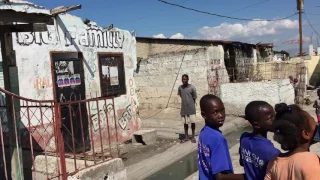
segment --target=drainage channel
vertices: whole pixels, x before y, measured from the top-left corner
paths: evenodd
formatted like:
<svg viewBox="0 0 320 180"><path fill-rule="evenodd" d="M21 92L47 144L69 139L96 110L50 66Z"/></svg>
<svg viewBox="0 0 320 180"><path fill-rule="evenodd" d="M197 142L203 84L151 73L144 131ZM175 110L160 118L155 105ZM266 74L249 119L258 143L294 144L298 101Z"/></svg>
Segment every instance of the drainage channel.
<svg viewBox="0 0 320 180"><path fill-rule="evenodd" d="M159 171L152 175L146 178L146 180L164 180L162 179L171 180L182 180L188 177L192 174L196 172L198 170L197 161L197 151L194 151L168 166ZM244 132L250 132L252 128L248 127L244 127L225 135L226 140L227 139L229 147L230 148L236 145L239 141L240 135Z"/></svg>

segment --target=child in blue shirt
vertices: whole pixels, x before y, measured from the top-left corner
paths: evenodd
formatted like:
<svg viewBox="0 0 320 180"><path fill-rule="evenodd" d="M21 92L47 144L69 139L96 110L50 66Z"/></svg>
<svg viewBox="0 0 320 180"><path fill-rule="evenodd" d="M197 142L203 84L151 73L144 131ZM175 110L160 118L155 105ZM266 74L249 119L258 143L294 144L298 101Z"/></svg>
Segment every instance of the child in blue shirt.
<svg viewBox="0 0 320 180"><path fill-rule="evenodd" d="M240 155L240 163L244 168L245 173L248 180L264 180L268 163L271 159L281 152L277 149L276 149L271 141L267 139L267 132L272 130L272 123L275 117L275 113L272 106L266 102L262 101L252 101L246 106L245 111L245 116L252 126L254 132L250 133L245 132L241 135L240 140L240 147L239 151Z"/></svg>
<svg viewBox="0 0 320 180"><path fill-rule="evenodd" d="M221 180L225 179L240 180L244 180L244 175L237 175L233 174L233 169L231 159L227 142L222 133L219 129L224 123L225 119L225 109L223 104L221 100L217 96L211 95L206 95L201 98L200 102L201 114L205 121L205 125L201 131L199 136L198 149L198 158L199 180Z"/></svg>

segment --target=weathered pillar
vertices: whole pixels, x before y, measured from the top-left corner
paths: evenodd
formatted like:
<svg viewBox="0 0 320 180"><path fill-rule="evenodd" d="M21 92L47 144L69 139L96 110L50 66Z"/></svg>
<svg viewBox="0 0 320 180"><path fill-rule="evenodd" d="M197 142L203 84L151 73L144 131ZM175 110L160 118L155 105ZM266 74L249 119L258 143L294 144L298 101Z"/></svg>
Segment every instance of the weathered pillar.
<svg viewBox="0 0 320 180"><path fill-rule="evenodd" d="M15 100L13 101L11 96L6 95L6 107L8 124L9 134L9 144L11 160L11 176L13 180L24 180L23 172L23 168L22 153L20 137L20 109L19 100ZM16 63L15 51L13 50L12 33L0 32L1 50L3 61L2 60L3 66L4 86L6 90L16 94L19 94L18 72L17 68ZM14 116L17 122L14 124ZM18 141L17 143L16 138Z"/></svg>

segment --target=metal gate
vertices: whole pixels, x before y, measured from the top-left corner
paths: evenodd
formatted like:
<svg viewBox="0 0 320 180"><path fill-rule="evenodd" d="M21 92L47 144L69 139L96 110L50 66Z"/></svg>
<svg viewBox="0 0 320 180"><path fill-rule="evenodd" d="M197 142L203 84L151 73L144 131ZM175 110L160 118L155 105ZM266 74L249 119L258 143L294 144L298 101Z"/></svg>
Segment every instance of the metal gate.
<svg viewBox="0 0 320 180"><path fill-rule="evenodd" d="M92 98L85 100L77 100L66 102L58 103L53 100L38 100L30 99L19 96L0 88L0 117L1 121L0 128L1 133L0 140L1 147L0 164L3 168L0 169L0 179L60 179L65 180L67 177L76 173L80 170L102 163L119 156L117 129L116 118L116 114L113 98ZM62 111L63 108L68 109L68 118L63 120ZM88 118L88 127L84 126L83 121L83 117ZM84 106L89 112L81 111ZM68 120L69 123L63 122ZM66 128L67 124L71 125ZM74 134L77 130L78 134ZM66 153L65 149L69 150Z"/></svg>

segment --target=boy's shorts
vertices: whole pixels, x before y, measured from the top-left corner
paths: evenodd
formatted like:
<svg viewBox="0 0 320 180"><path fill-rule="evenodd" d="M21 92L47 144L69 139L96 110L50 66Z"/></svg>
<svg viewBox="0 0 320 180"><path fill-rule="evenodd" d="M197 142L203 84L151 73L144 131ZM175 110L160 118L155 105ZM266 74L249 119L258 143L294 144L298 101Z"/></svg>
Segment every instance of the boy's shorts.
<svg viewBox="0 0 320 180"><path fill-rule="evenodd" d="M196 115L194 114L192 115L187 115L181 116L181 117L183 124L186 124L195 123L195 121Z"/></svg>

